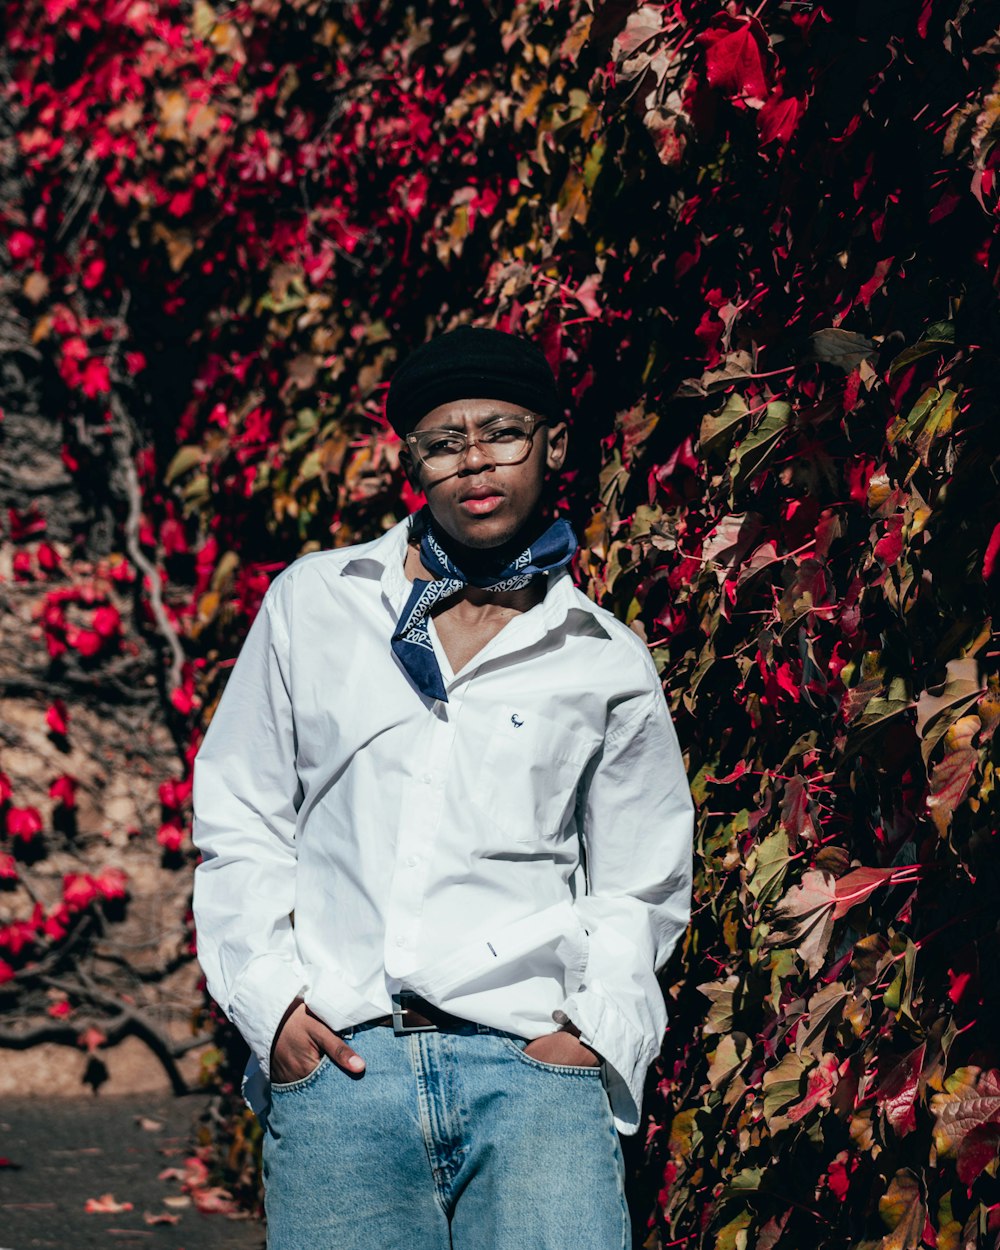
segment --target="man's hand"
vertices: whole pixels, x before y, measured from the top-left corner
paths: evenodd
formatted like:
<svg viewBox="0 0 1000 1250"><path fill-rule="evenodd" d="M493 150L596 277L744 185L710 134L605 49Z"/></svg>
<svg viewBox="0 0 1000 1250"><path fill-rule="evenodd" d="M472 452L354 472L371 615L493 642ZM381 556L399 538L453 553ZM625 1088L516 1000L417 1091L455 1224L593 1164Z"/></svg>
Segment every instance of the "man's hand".
<svg viewBox="0 0 1000 1250"><path fill-rule="evenodd" d="M580 1039L578 1030L575 1025L568 1024L556 1032L544 1035L529 1042L524 1051L525 1054L542 1062L558 1065L577 1066L598 1066L602 1061L602 1056L595 1051Z"/></svg>
<svg viewBox="0 0 1000 1250"><path fill-rule="evenodd" d="M336 1064L354 1076L364 1071L365 1062L342 1038L322 1022L305 1004L301 998L295 998L278 1026L272 1046L270 1068L271 1080L281 1084L297 1081L313 1072L325 1054Z"/></svg>

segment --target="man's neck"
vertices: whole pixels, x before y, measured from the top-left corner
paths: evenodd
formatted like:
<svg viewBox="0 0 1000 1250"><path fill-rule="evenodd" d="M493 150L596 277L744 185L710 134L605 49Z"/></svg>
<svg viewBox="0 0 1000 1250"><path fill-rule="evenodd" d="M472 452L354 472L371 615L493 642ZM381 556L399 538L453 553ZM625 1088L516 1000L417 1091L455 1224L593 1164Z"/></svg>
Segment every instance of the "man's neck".
<svg viewBox="0 0 1000 1250"><path fill-rule="evenodd" d="M454 615L456 621L478 622L484 618L496 616L503 619L526 611L544 599L548 580L545 575L534 576L529 584L521 589L496 592L475 587L470 585L444 601L439 609L432 614L436 617L446 612ZM420 557L419 549L408 545L404 560L404 572L410 582L416 579L433 580L434 576L424 565Z"/></svg>

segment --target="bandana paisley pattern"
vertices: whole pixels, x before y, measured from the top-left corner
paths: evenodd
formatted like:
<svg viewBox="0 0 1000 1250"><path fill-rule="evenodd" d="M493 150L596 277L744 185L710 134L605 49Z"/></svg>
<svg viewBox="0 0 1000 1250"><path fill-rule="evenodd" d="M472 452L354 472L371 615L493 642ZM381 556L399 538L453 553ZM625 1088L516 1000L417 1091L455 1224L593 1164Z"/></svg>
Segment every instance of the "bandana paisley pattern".
<svg viewBox="0 0 1000 1250"><path fill-rule="evenodd" d="M396 626L391 643L392 650L420 692L430 699L447 702L447 694L429 631L430 614L436 605L469 585L499 593L524 588L537 574L548 574L567 564L576 552L578 544L573 530L565 520L556 520L529 547L493 576L468 576L451 560L438 541L429 518L419 547L424 567L435 575L433 580L415 579L411 593Z"/></svg>

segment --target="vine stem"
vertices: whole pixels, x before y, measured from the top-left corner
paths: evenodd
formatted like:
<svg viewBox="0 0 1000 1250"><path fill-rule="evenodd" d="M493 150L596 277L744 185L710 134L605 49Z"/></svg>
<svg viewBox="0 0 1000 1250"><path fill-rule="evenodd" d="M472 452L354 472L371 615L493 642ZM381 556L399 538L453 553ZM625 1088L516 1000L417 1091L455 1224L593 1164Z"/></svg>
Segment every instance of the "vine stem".
<svg viewBox="0 0 1000 1250"><path fill-rule="evenodd" d="M142 550L139 540L139 532L142 506L140 485L133 455L134 427L130 417L117 394L112 393L111 404L120 437L114 441L115 451L123 478L128 507L128 513L124 526L125 547L129 557L145 577L149 590L150 606L157 629L169 647L171 659L167 677L168 692L180 688L186 656L178 634L168 616L164 605L159 571Z"/></svg>

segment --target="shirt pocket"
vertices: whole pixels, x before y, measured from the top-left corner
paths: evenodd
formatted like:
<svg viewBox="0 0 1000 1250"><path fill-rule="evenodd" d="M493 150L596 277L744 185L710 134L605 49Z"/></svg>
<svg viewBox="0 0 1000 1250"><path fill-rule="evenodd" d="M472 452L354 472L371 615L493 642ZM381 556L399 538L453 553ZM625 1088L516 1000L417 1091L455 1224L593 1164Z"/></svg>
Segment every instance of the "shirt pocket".
<svg viewBox="0 0 1000 1250"><path fill-rule="evenodd" d="M558 837L574 812L577 789L594 747L584 735L535 710L521 710L505 704L493 712L493 728L482 747L482 756L474 768L474 783L470 803L517 844L552 840Z"/></svg>

